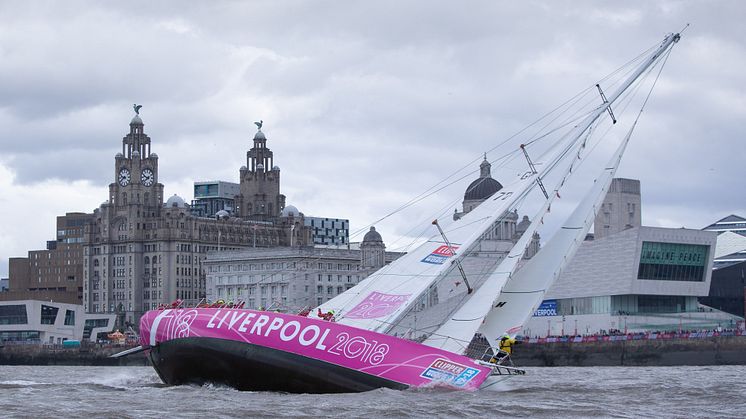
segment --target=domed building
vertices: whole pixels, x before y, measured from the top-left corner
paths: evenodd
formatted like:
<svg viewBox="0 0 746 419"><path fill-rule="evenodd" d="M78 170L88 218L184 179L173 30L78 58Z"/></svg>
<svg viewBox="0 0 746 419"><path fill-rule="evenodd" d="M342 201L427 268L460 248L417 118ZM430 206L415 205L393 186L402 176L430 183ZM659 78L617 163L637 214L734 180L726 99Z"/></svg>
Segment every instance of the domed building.
<svg viewBox="0 0 746 419"><path fill-rule="evenodd" d="M486 154L480 165L480 176L470 183L464 193L462 212L454 211L453 220L458 220L489 198L501 190L503 186L491 176L491 164L487 161ZM523 216L522 221L518 223L519 215L516 211L504 213L491 229L484 234L483 239L493 243L490 247L492 251L507 251L512 244L516 242L527 228L530 223L528 216ZM526 259L531 257L539 250L539 237L536 233L526 253ZM500 245L496 242L505 242ZM484 243L482 247L488 246Z"/></svg>
<svg viewBox="0 0 746 419"><path fill-rule="evenodd" d="M497 192L502 189L502 185L496 180L491 177L491 164L487 161L486 155L480 165L480 176L468 185L465 191L462 206L462 212L455 211L454 216L455 221L465 214L471 211L488 198Z"/></svg>
<svg viewBox="0 0 746 419"><path fill-rule="evenodd" d="M360 245L361 255L361 266L365 268L377 268L382 267L385 263L385 245L381 235L376 230L374 226L371 226L369 231L364 236L363 240Z"/></svg>

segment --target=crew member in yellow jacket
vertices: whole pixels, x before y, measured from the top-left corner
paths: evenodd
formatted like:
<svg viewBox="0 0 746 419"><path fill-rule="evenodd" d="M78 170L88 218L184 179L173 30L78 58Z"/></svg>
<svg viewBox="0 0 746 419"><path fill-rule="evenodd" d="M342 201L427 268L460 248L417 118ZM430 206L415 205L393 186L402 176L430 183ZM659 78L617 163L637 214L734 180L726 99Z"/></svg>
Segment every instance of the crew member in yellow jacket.
<svg viewBox="0 0 746 419"><path fill-rule="evenodd" d="M512 346L516 343L516 339L511 337L510 335L506 333L500 338L499 342L498 353L494 355L494 357L490 359L490 363L502 363L505 359L509 359L509 358L512 353Z"/></svg>

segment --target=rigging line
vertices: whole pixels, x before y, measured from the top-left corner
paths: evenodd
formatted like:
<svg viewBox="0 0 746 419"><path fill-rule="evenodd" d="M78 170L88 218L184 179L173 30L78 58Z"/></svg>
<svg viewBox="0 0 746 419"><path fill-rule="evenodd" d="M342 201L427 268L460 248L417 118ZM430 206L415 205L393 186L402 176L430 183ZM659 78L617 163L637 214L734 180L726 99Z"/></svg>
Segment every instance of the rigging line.
<svg viewBox="0 0 746 419"><path fill-rule="evenodd" d="M630 74L634 69L631 64L638 61L658 46L656 44L643 52L636 57L624 64L608 75L599 80L596 84L599 84L609 79L626 67L631 67L612 83L605 87L612 87L620 83L626 75ZM588 94L593 90L593 86L590 86L580 94L576 95L577 99L572 105L576 104L582 99L583 93ZM589 99L590 100L575 113L576 115L585 107L595 103L595 95ZM550 124L548 123L534 135L537 135ZM573 119L573 116L569 116L568 120ZM588 114L594 110L591 110L587 112ZM534 142L530 140L525 143ZM595 105L594 109L598 107ZM553 121L559 118L558 117L553 120Z"/></svg>
<svg viewBox="0 0 746 419"><path fill-rule="evenodd" d="M569 103L573 102L577 103L582 97L596 86L593 84L545 114L533 122L488 150L487 153L491 152L519 135L547 117L562 108ZM419 202L422 195L431 196L427 192L431 190L479 160L478 158L471 161L467 164L431 187L424 192L412 199L413 203ZM621 66L600 80L603 81L611 77L632 63L638 60L654 47L652 47L645 51ZM389 216L385 216L355 233L353 237L372 225L381 221ZM406 204L401 207L393 211L390 215L398 212L411 205ZM543 127L546 127L560 116L558 116ZM442 187L434 192L442 190Z"/></svg>
<svg viewBox="0 0 746 419"><path fill-rule="evenodd" d="M551 166L552 167L545 172L546 173L547 173L552 170L554 169L552 168L556 167L556 164L566 156L568 151L573 148L573 145L578 141L574 141L574 142L570 144L562 154L562 158L555 159L555 160Z"/></svg>
<svg viewBox="0 0 746 419"><path fill-rule="evenodd" d="M657 75L654 80L633 123L631 129L634 129L642 114L647 103L650 98L671 53L673 49L673 47L665 52L665 57L655 65L660 64ZM537 290L509 291L501 291L506 294L534 294L543 292L547 289L539 289ZM591 149L590 154L600 144L599 140ZM637 84L635 91L639 90L643 83L642 82ZM642 79L647 78L652 72L652 68ZM631 102L631 96L624 108L625 110ZM604 135L605 136L608 130Z"/></svg>
<svg viewBox="0 0 746 419"><path fill-rule="evenodd" d="M445 188L443 187L433 191L436 187L479 160L478 158L471 161L464 166L426 190L422 193L385 216L364 227L353 233L352 238L367 230L371 226L382 221L392 215L397 213ZM573 101L572 106L580 101L584 95L588 94L596 85L590 86L555 108L524 128L487 151L491 152L498 148L539 122ZM638 60L654 47L652 47L647 50L618 68L613 72L601 79L599 82L606 80L634 62ZM566 112L565 110L544 125L535 135L536 135L548 126ZM496 162L503 158L509 157L512 152L493 161ZM457 180L461 180L476 171L472 171ZM526 144L534 143L534 140L529 140ZM450 183L445 186L450 186L456 182L456 181ZM623 74L629 74L630 70ZM552 132L545 134L546 137ZM565 109L569 110L570 106Z"/></svg>
<svg viewBox="0 0 746 419"><path fill-rule="evenodd" d="M455 184L472 175L474 171L472 171L438 188L425 195L421 194L418 198L410 200L409 202L401 206L395 210L389 213L363 228L356 231L353 235L353 237L362 233L367 228L386 219L407 208L425 199L446 188ZM518 152L514 150L507 154L508 155Z"/></svg>

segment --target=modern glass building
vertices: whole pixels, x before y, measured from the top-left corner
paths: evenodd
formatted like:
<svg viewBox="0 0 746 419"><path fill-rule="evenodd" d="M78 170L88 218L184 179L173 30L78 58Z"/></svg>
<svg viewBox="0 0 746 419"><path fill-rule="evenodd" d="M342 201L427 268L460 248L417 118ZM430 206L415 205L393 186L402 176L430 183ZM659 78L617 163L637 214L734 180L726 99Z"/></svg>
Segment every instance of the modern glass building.
<svg viewBox="0 0 746 419"><path fill-rule="evenodd" d="M313 245L345 245L349 244L349 220L345 219L314 217L305 217L305 225L312 228Z"/></svg>
<svg viewBox="0 0 746 419"><path fill-rule="evenodd" d="M0 301L0 341L5 344L11 343L16 344L60 344L66 340L88 340L95 341L99 334L103 334L113 331L116 314L103 314L85 313L82 305L32 300Z"/></svg>
<svg viewBox="0 0 746 419"><path fill-rule="evenodd" d="M231 214L235 213L235 197L240 194L240 185L236 183L221 181L203 181L194 183L194 199L190 207L192 215L200 217L214 217L218 211L224 210Z"/></svg>
<svg viewBox="0 0 746 419"><path fill-rule="evenodd" d="M590 334L612 331L627 332L658 330L703 329L734 326L739 319L729 314L699 304L698 297L707 296L709 292L717 233L709 231L647 227L632 228L595 240L585 241L553 286L548 290L545 301L524 327L524 334L531 336Z"/></svg>

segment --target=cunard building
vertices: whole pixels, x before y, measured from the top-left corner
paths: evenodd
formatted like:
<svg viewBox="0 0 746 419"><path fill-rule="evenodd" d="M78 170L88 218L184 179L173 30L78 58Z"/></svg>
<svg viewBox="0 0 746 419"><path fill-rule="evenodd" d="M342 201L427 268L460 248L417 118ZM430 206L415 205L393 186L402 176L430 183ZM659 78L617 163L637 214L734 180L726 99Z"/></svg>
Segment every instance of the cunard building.
<svg viewBox="0 0 746 419"><path fill-rule="evenodd" d="M240 169L240 194L236 199L239 217L233 217L221 210L215 218L194 216L183 199L176 195L167 198L163 196L163 184L159 182L159 156L151 150L151 138L144 132L144 124L138 113L129 123L129 133L123 138L121 151L116 154L108 198L94 211L92 221L85 227L83 253L83 302L86 311L96 313L116 313L119 323L136 323L144 312L180 298L191 305L205 297L205 272L201 264L209 250L233 250L256 247L305 246L310 243L310 229L304 226L303 217L281 217L285 199L279 190L280 168L273 165L273 155L266 145L266 138L260 127L253 140L253 147L247 152L247 164Z"/></svg>

